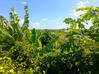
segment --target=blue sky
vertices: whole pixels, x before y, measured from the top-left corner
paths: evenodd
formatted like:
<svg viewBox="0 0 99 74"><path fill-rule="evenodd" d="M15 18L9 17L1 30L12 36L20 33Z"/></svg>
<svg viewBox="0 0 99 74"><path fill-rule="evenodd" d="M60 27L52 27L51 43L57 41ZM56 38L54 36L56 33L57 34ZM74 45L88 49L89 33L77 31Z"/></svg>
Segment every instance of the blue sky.
<svg viewBox="0 0 99 74"><path fill-rule="evenodd" d="M89 6L93 5L94 7L98 6L99 8L99 0L1 0L0 3L0 15L2 15L3 16L9 20L9 16L10 8L11 7L13 6L17 12L21 20L20 21L21 26L24 20L24 14L25 14L24 10L24 6L26 3L27 2L29 7L30 17L30 27L29 27L30 29L34 28L41 29L56 29L67 28L68 26L67 24L63 23L63 20L67 17L76 17L80 14L82 13L80 12L75 12L75 8Z"/></svg>

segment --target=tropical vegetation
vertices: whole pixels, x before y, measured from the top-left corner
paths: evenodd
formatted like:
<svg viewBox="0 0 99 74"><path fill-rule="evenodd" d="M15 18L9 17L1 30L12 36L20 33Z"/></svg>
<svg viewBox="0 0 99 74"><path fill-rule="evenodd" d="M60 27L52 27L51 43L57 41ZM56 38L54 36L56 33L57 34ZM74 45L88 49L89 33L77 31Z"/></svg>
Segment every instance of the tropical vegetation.
<svg viewBox="0 0 99 74"><path fill-rule="evenodd" d="M98 56L96 59L95 55L99 56L97 52L98 52L99 46L98 48L99 40L99 7L94 8L93 6L89 7L81 8L76 9L76 11L85 11L85 13L80 15L78 18L73 18L69 17L65 19L64 20L65 23L71 26L67 30L69 31L66 33L65 34L64 30L58 30L53 32L55 33L51 33L54 31L44 30L38 30L34 28L32 29L33 30L29 29L29 13L27 4L24 8L25 11L24 22L22 26L21 27L19 23L20 19L17 13L12 6L10 14L9 12L10 18L9 22L5 17L1 16L0 17L0 73L6 72L15 73L27 73L54 74L98 74L99 72L98 70L99 68L95 66L99 64L97 62ZM92 22L92 26L88 29L85 28L85 25L89 25L88 21Z"/></svg>

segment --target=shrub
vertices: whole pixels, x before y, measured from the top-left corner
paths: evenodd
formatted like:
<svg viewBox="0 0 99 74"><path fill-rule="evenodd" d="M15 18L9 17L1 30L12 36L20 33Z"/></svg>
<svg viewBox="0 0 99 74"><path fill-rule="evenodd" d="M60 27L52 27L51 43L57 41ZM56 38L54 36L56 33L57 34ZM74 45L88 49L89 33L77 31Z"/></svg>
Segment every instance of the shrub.
<svg viewBox="0 0 99 74"><path fill-rule="evenodd" d="M9 55L13 61L13 63L14 63L16 67L16 71L26 71L28 69L32 68L33 65L32 65L34 61L34 59L35 59L37 55L39 50L38 51L37 47L32 44L30 44L27 42L26 41L22 42L17 41L15 42L15 46L13 46L10 50L10 54Z"/></svg>
<svg viewBox="0 0 99 74"><path fill-rule="evenodd" d="M13 63L12 62L12 61L10 57L0 57L0 72L16 72L14 71L15 67Z"/></svg>
<svg viewBox="0 0 99 74"><path fill-rule="evenodd" d="M43 32L39 38L41 40L43 48L45 46L53 40L56 36L55 36L48 31L46 29L45 32Z"/></svg>
<svg viewBox="0 0 99 74"><path fill-rule="evenodd" d="M73 35L72 37L68 37L68 42L64 44L67 46L63 48L65 49L61 51L63 52L55 53L57 52L53 52L47 53L40 57L39 59L36 63L37 65L36 70L41 72L45 72L49 74L53 73L60 74L60 73L62 74L66 73L69 74L73 73L71 74L83 73L81 74L92 73L94 71L93 66L93 48L94 50L93 46L94 40L90 39L88 36L78 35ZM38 65L37 63L38 62Z"/></svg>

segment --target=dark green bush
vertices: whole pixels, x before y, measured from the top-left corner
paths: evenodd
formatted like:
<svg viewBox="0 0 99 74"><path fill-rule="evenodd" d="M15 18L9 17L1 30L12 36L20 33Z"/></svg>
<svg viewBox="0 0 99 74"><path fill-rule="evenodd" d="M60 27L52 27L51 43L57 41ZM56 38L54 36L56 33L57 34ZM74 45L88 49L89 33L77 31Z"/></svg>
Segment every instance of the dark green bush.
<svg viewBox="0 0 99 74"><path fill-rule="evenodd" d="M47 53L40 57L39 62L38 60L37 69L38 67L37 71L43 72L44 71L49 74L53 73L60 74L60 73L62 74L66 73L71 74L81 74L79 73L85 74L92 73L94 71L93 66L93 54L94 50L93 52L94 47L93 49L94 40L91 39L87 36L81 35L77 34L79 35L73 35L69 37L68 36L68 40L67 43L63 44L66 46L62 46L61 50L60 48L61 52L57 53L55 52Z"/></svg>
<svg viewBox="0 0 99 74"><path fill-rule="evenodd" d="M44 31L46 32L41 33L40 37L38 38L41 40L43 48L45 46L53 40L56 36L55 36L52 34L50 34L52 33L46 30Z"/></svg>
<svg viewBox="0 0 99 74"><path fill-rule="evenodd" d="M93 65L92 59L92 55L90 54L84 57L85 56L81 56L83 55L82 49L81 51L75 51L77 52L73 53L74 52L66 54L62 53L58 54L53 53L49 53L42 56L39 61L36 69L37 71L38 73L38 71L43 72L45 71L47 74L53 74L51 73L58 74L66 74L64 73L71 74L80 74L80 73L84 74L82 73L87 74L90 72L92 72L92 63Z"/></svg>
<svg viewBox="0 0 99 74"><path fill-rule="evenodd" d="M33 65L32 65L34 61L34 60L38 54L38 50L39 51L36 46L32 45L34 44L29 44L29 43L25 41L26 42L22 42L16 41L15 43L15 47L14 45L10 50L9 55L13 61L13 63L14 63L16 67L16 71L21 71L19 70L23 71L27 71L25 70L32 68Z"/></svg>

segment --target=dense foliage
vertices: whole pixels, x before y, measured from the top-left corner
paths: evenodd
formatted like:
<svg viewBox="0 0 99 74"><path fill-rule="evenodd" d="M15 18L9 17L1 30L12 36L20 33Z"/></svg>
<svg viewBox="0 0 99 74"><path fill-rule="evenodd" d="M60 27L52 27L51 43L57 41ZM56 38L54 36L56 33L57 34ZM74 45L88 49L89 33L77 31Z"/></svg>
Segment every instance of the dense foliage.
<svg viewBox="0 0 99 74"><path fill-rule="evenodd" d="M99 31L99 26L98 22L99 18L98 17L99 9L97 6L94 10L93 6L89 7L76 9L78 11L85 11L87 12L81 15L76 19L70 18L70 17L65 19L64 21L67 25L68 24L72 26L68 29L68 33L66 33L62 34L61 31L57 33L58 32L52 32L47 30L41 31L40 31L33 29L32 30L28 29L29 25L29 14L28 7L26 4L25 9L24 7L26 13L24 17L24 22L21 28L19 24L20 19L12 6L10 14L10 19L9 21L2 16L0 16L0 72L8 72L17 73L19 72L24 73L22 72L32 73L55 74L79 74L93 74L95 73L94 64L95 58L94 60L95 50L98 50L97 44L99 43L98 37ZM93 26L90 27L90 29L86 29L85 27L86 23L88 25L87 21L92 21Z"/></svg>

